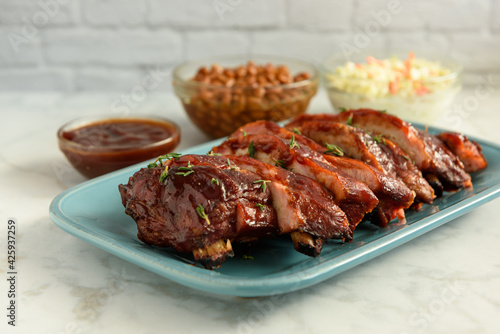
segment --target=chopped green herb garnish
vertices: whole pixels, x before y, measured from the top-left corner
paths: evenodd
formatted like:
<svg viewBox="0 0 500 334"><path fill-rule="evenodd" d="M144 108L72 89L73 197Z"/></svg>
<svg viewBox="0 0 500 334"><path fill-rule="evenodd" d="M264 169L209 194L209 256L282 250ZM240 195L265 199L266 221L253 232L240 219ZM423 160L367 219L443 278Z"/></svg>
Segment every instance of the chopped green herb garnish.
<svg viewBox="0 0 500 334"><path fill-rule="evenodd" d="M380 110L380 113L387 113L387 110Z"/></svg>
<svg viewBox="0 0 500 334"><path fill-rule="evenodd" d="M227 164L231 169L235 170L239 167L235 166L232 166L230 161L228 157L227 160Z"/></svg>
<svg viewBox="0 0 500 334"><path fill-rule="evenodd" d="M192 170L190 170L186 172L176 172L175 175L181 175L185 177L195 172Z"/></svg>
<svg viewBox="0 0 500 334"><path fill-rule="evenodd" d="M385 145L386 144L385 139L384 137L383 139L383 135L377 135L373 137L373 140L378 143L381 143Z"/></svg>
<svg viewBox="0 0 500 334"><path fill-rule="evenodd" d="M402 157L408 161L410 161L410 158L404 155L401 155Z"/></svg>
<svg viewBox="0 0 500 334"><path fill-rule="evenodd" d="M214 178L211 179L211 184L215 184L214 183L218 185L219 185L219 180Z"/></svg>
<svg viewBox="0 0 500 334"><path fill-rule="evenodd" d="M246 131L243 129L239 130L242 131L244 137L248 136L247 135Z"/></svg>
<svg viewBox="0 0 500 334"><path fill-rule="evenodd" d="M257 207L262 211L264 210L262 209L266 206L265 205L258 203L257 204L256 202L255 207Z"/></svg>
<svg viewBox="0 0 500 334"><path fill-rule="evenodd" d="M292 148L300 148L300 145L295 141L295 137L293 134L292 137L290 141L289 147Z"/></svg>
<svg viewBox="0 0 500 334"><path fill-rule="evenodd" d="M241 258L241 260L254 260L254 257L249 255L243 255Z"/></svg>
<svg viewBox="0 0 500 334"><path fill-rule="evenodd" d="M341 113L346 111L349 109L342 107L339 108L339 109Z"/></svg>
<svg viewBox="0 0 500 334"><path fill-rule="evenodd" d="M252 140L250 144L248 147L249 156L252 158L256 157L255 156L255 150L254 143Z"/></svg>
<svg viewBox="0 0 500 334"><path fill-rule="evenodd" d="M350 114L346 122L347 125L352 126L353 115L351 114Z"/></svg>
<svg viewBox="0 0 500 334"><path fill-rule="evenodd" d="M301 133L298 129L294 127L293 130L294 133L301 135Z"/></svg>
<svg viewBox="0 0 500 334"><path fill-rule="evenodd" d="M262 192L265 192L267 188L266 183L271 182L270 180L259 180L252 182L255 183L261 183L261 187L260 188Z"/></svg>
<svg viewBox="0 0 500 334"><path fill-rule="evenodd" d="M210 222L207 215L204 210L203 206L200 204L199 204L196 209L196 210L198 214L201 218L206 220L207 224L210 225Z"/></svg>
<svg viewBox="0 0 500 334"><path fill-rule="evenodd" d="M218 153L214 153L213 151L210 152L206 155L211 156L220 156L223 154Z"/></svg>
<svg viewBox="0 0 500 334"><path fill-rule="evenodd" d="M168 154L159 156L154 162L147 165L148 168L153 168L158 166L162 166L164 160L177 159L181 158L181 154L177 153L170 153Z"/></svg>
<svg viewBox="0 0 500 334"><path fill-rule="evenodd" d="M327 145L327 151L323 152L326 154L327 153L331 153L337 156L343 156L344 154L343 150L339 147L335 145L329 144L327 142L326 147Z"/></svg>
<svg viewBox="0 0 500 334"><path fill-rule="evenodd" d="M170 154L163 155L159 157L159 160L160 164L163 164L163 160L169 160L174 159L178 160L181 156L181 154L179 153L168 153Z"/></svg>
<svg viewBox="0 0 500 334"><path fill-rule="evenodd" d="M178 167L178 170L183 171L185 172L176 172L175 175L180 175L184 176L184 177L189 175L193 173L194 173L193 169L191 168L192 166L190 162L189 160L188 163L187 167L182 167L184 166Z"/></svg>
<svg viewBox="0 0 500 334"><path fill-rule="evenodd" d="M162 183L166 178L168 174L168 167L167 165L160 176L159 181L159 183Z"/></svg>
<svg viewBox="0 0 500 334"><path fill-rule="evenodd" d="M287 169L286 166L286 162L282 160L276 160L275 166L276 165L278 167L280 167L286 169Z"/></svg>

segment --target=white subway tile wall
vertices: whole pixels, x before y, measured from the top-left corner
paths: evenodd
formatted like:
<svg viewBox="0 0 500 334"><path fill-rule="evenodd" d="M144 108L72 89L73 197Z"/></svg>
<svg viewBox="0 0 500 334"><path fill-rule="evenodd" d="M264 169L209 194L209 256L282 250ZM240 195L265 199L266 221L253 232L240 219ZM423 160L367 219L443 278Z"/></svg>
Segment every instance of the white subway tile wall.
<svg viewBox="0 0 500 334"><path fill-rule="evenodd" d="M500 0L341 0L100 0L0 0L0 90L48 91L55 90L71 92L80 91L119 91L128 90L138 84L151 69L168 69L185 60L214 55L247 53L276 54L302 58L317 63L330 54L347 50L351 52L374 49L427 51L451 56L462 62L465 68L465 83L473 85L491 74L500 82ZM170 89L170 84L161 83L160 89Z"/></svg>

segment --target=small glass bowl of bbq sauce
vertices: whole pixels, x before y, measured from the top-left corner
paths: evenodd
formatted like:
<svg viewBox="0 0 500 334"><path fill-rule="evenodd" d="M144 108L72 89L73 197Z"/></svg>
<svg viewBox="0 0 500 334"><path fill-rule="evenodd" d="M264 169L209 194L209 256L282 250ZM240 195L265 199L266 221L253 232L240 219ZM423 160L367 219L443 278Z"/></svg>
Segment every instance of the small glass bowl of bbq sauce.
<svg viewBox="0 0 500 334"><path fill-rule="evenodd" d="M59 147L71 164L83 175L89 178L93 178L140 162L148 160L173 151L177 146L180 140L180 131L177 125L168 119L156 116L126 116L122 117L104 116L96 116L77 119L67 123L60 128L57 133Z"/></svg>

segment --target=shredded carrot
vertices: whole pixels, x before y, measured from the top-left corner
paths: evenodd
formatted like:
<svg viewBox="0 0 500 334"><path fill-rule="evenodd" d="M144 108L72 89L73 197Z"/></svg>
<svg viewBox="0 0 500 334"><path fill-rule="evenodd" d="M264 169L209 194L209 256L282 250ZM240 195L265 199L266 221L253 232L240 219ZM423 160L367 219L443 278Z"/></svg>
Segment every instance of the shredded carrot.
<svg viewBox="0 0 500 334"><path fill-rule="evenodd" d="M384 65L383 61L380 60L376 58L371 56L367 56L366 60L369 65L374 64L382 66L384 66Z"/></svg>
<svg viewBox="0 0 500 334"><path fill-rule="evenodd" d="M417 89L415 89L415 94L418 95L424 95L430 92L428 88L424 86L421 87Z"/></svg>
<svg viewBox="0 0 500 334"><path fill-rule="evenodd" d="M414 52L409 52L409 54L408 59L404 61L404 62L406 69L406 77L409 79L411 79L411 70L413 66L414 58L415 60Z"/></svg>
<svg viewBox="0 0 500 334"><path fill-rule="evenodd" d="M399 77L396 77L395 80L389 82L389 90L391 94L397 94L398 91L400 87L400 82Z"/></svg>

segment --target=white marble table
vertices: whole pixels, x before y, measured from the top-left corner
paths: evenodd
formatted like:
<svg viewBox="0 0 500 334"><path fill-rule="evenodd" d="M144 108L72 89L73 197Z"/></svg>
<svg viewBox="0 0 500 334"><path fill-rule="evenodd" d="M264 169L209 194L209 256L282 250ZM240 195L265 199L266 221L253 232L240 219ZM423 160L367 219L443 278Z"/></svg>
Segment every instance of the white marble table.
<svg viewBox="0 0 500 334"><path fill-rule="evenodd" d="M459 218L383 255L313 287L281 296L277 300L268 298L248 299L214 296L189 289L113 256L62 231L49 218L48 210L50 202L58 193L85 180L69 167L57 147L55 132L64 122L79 116L112 112L111 104L121 93L67 95L59 94L0 94L1 135L0 172L0 274L1 333L283 333L287 332L308 333L500 333L500 229L499 198ZM457 100L462 109L457 109L440 124L500 144L500 91L495 91L488 97L475 98L475 89L463 91ZM169 115L182 127L182 141L180 149L207 141L188 121L175 97L168 93L149 95L133 112ZM15 328L7 325L8 292L6 255L7 223L10 217L17 222L17 319ZM330 108L324 93L320 93L309 108L313 112L329 112Z"/></svg>

